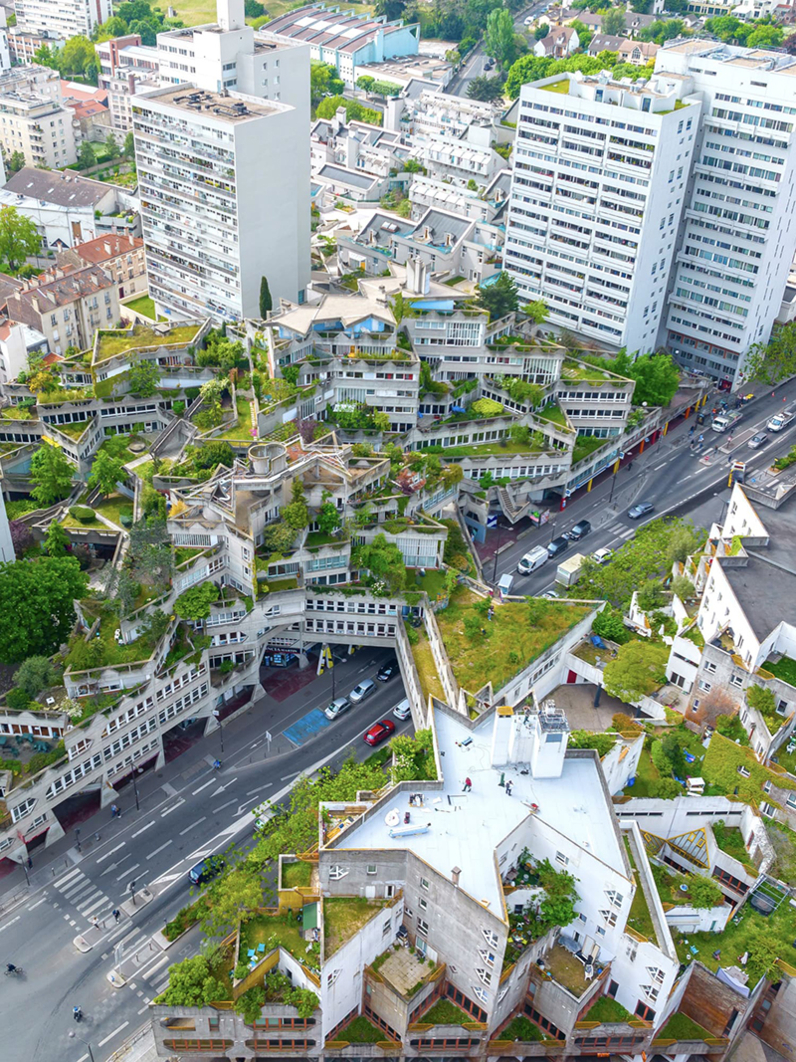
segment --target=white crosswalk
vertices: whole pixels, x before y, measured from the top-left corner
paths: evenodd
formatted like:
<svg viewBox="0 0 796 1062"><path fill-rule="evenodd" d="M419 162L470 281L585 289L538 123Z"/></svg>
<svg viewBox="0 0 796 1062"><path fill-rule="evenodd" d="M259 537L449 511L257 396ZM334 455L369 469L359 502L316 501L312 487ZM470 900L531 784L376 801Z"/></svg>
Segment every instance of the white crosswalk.
<svg viewBox="0 0 796 1062"><path fill-rule="evenodd" d="M115 906L114 902L81 871L75 868L54 883L56 889L63 895L64 899L89 921L96 916L101 922L110 915Z"/></svg>
<svg viewBox="0 0 796 1062"><path fill-rule="evenodd" d="M616 522L600 529L603 531L607 531L617 537L626 539L632 536L635 529L618 522Z"/></svg>

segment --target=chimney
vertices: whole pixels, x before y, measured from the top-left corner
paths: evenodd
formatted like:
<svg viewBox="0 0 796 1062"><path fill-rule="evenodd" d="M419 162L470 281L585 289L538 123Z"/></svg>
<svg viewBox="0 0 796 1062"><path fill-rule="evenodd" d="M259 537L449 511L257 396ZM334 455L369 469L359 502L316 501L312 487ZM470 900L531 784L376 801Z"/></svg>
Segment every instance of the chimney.
<svg viewBox="0 0 796 1062"><path fill-rule="evenodd" d="M451 876L453 885L458 888L461 871L460 867L454 867L451 872Z"/></svg>
<svg viewBox="0 0 796 1062"><path fill-rule="evenodd" d="M112 253L112 249L110 243L107 241L104 242L104 248L105 252L109 257Z"/></svg>

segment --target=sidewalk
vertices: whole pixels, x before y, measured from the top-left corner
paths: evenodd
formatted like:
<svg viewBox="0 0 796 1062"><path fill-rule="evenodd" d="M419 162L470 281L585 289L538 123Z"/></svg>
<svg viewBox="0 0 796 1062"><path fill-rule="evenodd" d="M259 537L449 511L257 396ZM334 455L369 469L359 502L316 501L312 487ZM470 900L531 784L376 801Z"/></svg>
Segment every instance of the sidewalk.
<svg viewBox="0 0 796 1062"><path fill-rule="evenodd" d="M158 1058L156 1050L154 1034L149 1021L143 1026L126 1041L122 1046L106 1057L105 1062L157 1062Z"/></svg>

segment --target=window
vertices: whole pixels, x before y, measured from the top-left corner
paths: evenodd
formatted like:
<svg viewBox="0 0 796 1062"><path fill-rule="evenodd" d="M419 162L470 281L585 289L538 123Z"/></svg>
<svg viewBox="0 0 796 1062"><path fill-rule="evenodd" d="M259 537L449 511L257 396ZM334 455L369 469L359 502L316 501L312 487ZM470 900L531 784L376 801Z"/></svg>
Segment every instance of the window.
<svg viewBox="0 0 796 1062"><path fill-rule="evenodd" d="M482 928L482 933L488 945L492 947L497 947L499 940L497 933L488 929Z"/></svg>
<svg viewBox="0 0 796 1062"><path fill-rule="evenodd" d="M740 764L737 769L738 774L746 778L750 777L750 772L748 768Z"/></svg>
<svg viewBox="0 0 796 1062"><path fill-rule="evenodd" d="M650 1002L655 1003L659 994L659 989L651 985L642 985L641 989Z"/></svg>
<svg viewBox="0 0 796 1062"><path fill-rule="evenodd" d="M417 929L418 933L427 937L429 925L423 918L418 917L417 922Z"/></svg>
<svg viewBox="0 0 796 1062"><path fill-rule="evenodd" d="M383 935L388 935L391 930L391 921L389 920L384 923L383 928Z"/></svg>
<svg viewBox="0 0 796 1062"><path fill-rule="evenodd" d="M645 1021L654 1021L656 1012L643 1001L639 1001L635 1009L635 1015Z"/></svg>
<svg viewBox="0 0 796 1062"><path fill-rule="evenodd" d="M367 874L370 875L374 875L377 873L377 869L376 865L368 865L367 868Z"/></svg>
<svg viewBox="0 0 796 1062"><path fill-rule="evenodd" d="M606 909L599 912L601 917L608 925L612 927L616 925L617 917L616 912Z"/></svg>
<svg viewBox="0 0 796 1062"><path fill-rule="evenodd" d="M480 949L479 954L483 960L488 966L493 967L495 962L496 957L494 953L488 950Z"/></svg>
<svg viewBox="0 0 796 1062"><path fill-rule="evenodd" d="M428 890L429 890L429 883L427 879L421 877L420 881L420 885L423 889Z"/></svg>
<svg viewBox="0 0 796 1062"><path fill-rule="evenodd" d="M705 692L709 692L712 688L712 684L704 680L700 680L698 684L701 691Z"/></svg>
<svg viewBox="0 0 796 1062"><path fill-rule="evenodd" d="M563 853L557 850L555 857L556 862L566 867L569 863L569 858Z"/></svg>
<svg viewBox="0 0 796 1062"><path fill-rule="evenodd" d="M488 993L484 988L476 987L474 989L474 993L476 997L480 1001L484 1003L488 1003Z"/></svg>
<svg viewBox="0 0 796 1062"><path fill-rule="evenodd" d="M665 977L663 970L656 967L646 967L647 971L652 980L658 984L662 983Z"/></svg>
<svg viewBox="0 0 796 1062"><path fill-rule="evenodd" d="M606 890L606 895L611 905L616 908L621 908L623 900L623 895L614 890Z"/></svg>
<svg viewBox="0 0 796 1062"><path fill-rule="evenodd" d="M484 968L477 968L476 971L478 977L484 984L489 985L492 983L492 973Z"/></svg>
<svg viewBox="0 0 796 1062"><path fill-rule="evenodd" d="M427 910L428 905L426 900L424 899L420 899L419 904L419 908L424 911Z"/></svg>
<svg viewBox="0 0 796 1062"><path fill-rule="evenodd" d="M741 675L733 673L730 678L729 682L733 687L740 688L743 686L743 679Z"/></svg>
<svg viewBox="0 0 796 1062"><path fill-rule="evenodd" d="M348 874L348 870L339 865L333 865L330 867L329 876L330 880L339 880Z"/></svg>

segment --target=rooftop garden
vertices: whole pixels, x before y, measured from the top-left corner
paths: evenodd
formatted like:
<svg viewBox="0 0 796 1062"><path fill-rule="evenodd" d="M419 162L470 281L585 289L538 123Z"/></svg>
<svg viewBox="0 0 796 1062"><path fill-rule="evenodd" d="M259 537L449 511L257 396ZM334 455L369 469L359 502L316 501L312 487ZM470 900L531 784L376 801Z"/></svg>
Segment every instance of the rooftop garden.
<svg viewBox="0 0 796 1062"><path fill-rule="evenodd" d="M422 1015L422 1022L436 1025L460 1025L467 1021L472 1021L471 1017L450 1000L442 998L437 1000L431 1008Z"/></svg>
<svg viewBox="0 0 796 1062"><path fill-rule="evenodd" d="M119 615L110 604L95 611L101 618L96 634L87 642L82 634L73 635L69 642L69 647L65 660L66 665L72 672L94 668L119 666L149 659L156 646L158 639L151 636L143 636L128 644L116 642L115 633L120 627ZM93 602L83 602L83 610L88 623L94 607Z"/></svg>
<svg viewBox="0 0 796 1062"><path fill-rule="evenodd" d="M630 864L633 870L636 883L636 889L628 919L627 925L641 936L657 944L657 937L652 917L642 885L640 876L636 864L629 838L625 836L624 840Z"/></svg>
<svg viewBox="0 0 796 1062"><path fill-rule="evenodd" d="M335 1035L336 1041L343 1041L354 1044L360 1044L369 1043L374 1044L385 1041L388 1037L386 1033L375 1025L365 1015L359 1015Z"/></svg>
<svg viewBox="0 0 796 1062"><path fill-rule="evenodd" d="M564 360L562 367L562 378L565 380L602 382L614 380L614 377L607 372L594 365L583 363L568 358Z"/></svg>
<svg viewBox="0 0 796 1062"><path fill-rule="evenodd" d="M796 687L796 661L787 656L782 656L777 662L767 661L765 665L765 669L776 677L789 684Z"/></svg>
<svg viewBox="0 0 796 1062"><path fill-rule="evenodd" d="M747 900L740 912L731 918L721 933L708 932L690 933L686 936L679 935L674 939L678 956L683 963L697 959L714 972L721 966L737 965L740 956L747 955L744 971L749 975L748 986L752 990L761 977L774 973L779 957L789 963L793 956L794 923L793 912L786 897L780 896L781 904L767 916L755 910Z"/></svg>
<svg viewBox="0 0 796 1062"><path fill-rule="evenodd" d="M520 1042L539 1042L543 1040L544 1036L540 1028L536 1025L528 1018L524 1016L518 1016L511 1021L500 1034L498 1038L502 1040Z"/></svg>
<svg viewBox="0 0 796 1062"><path fill-rule="evenodd" d="M76 441L79 440L91 423L88 419L67 424L57 424L51 426Z"/></svg>
<svg viewBox="0 0 796 1062"><path fill-rule="evenodd" d="M106 525L97 519L93 509L80 505L76 505L69 508L67 515L61 520L61 526L68 529L97 530L109 530Z"/></svg>
<svg viewBox="0 0 796 1062"><path fill-rule="evenodd" d="M433 656L430 644L423 628L407 628L407 632L410 641L413 657L418 674L424 701L427 705L429 696L433 696L442 701L446 700L443 688ZM411 629L412 634L408 633Z"/></svg>
<svg viewBox="0 0 796 1062"><path fill-rule="evenodd" d="M196 325L173 326L164 334L159 334L152 327L138 323L130 330L98 331L96 361L103 361L132 350L167 345L189 345L199 329Z"/></svg>
<svg viewBox="0 0 796 1062"><path fill-rule="evenodd" d="M721 850L740 862L753 868L751 858L744 842L740 828L726 825L723 820L717 820L712 826L714 839Z"/></svg>
<svg viewBox="0 0 796 1062"><path fill-rule="evenodd" d="M588 607L534 598L519 602L496 603L459 586L452 594L448 608L437 614L437 621L454 675L460 686L472 692L478 691L490 681L496 693L519 671L527 666L588 614ZM491 603L495 606L493 618L489 620L487 614Z"/></svg>
<svg viewBox="0 0 796 1062"><path fill-rule="evenodd" d="M668 906L692 906L698 909L707 909L724 905L725 900L720 888L713 878L697 874L685 874L673 872L658 864L652 862L651 867L656 887L664 909Z"/></svg>
<svg viewBox="0 0 796 1062"><path fill-rule="evenodd" d="M155 305L153 300L147 293L125 303L124 308L140 314L155 322L156 316Z"/></svg>
<svg viewBox="0 0 796 1062"><path fill-rule="evenodd" d="M570 83L568 78L565 78L548 85L542 86L540 87L545 91L546 91L568 95Z"/></svg>
<svg viewBox="0 0 796 1062"><path fill-rule="evenodd" d="M685 1014L679 1012L672 1015L661 1030L656 1035L656 1039L669 1039L681 1041L692 1040L703 1040L711 1035L707 1030Z"/></svg>
<svg viewBox="0 0 796 1062"><path fill-rule="evenodd" d="M593 1022L599 1022L608 1024L629 1021L633 1017L627 1009L610 996L604 995L599 997L596 1001L583 1016L582 1020Z"/></svg>
<svg viewBox="0 0 796 1062"><path fill-rule="evenodd" d="M577 998L581 996L590 982L586 980L583 963L574 955L560 944L556 944L544 957L545 970L550 973L555 981Z"/></svg>
<svg viewBox="0 0 796 1062"><path fill-rule="evenodd" d="M115 493L98 501L93 506L94 510L117 526L127 528L131 527L133 516L133 500L122 495Z"/></svg>
<svg viewBox="0 0 796 1062"><path fill-rule="evenodd" d="M281 883L283 888L288 888L309 887L311 882L312 874L312 863L301 861L295 862L283 862L282 866Z"/></svg>
<svg viewBox="0 0 796 1062"><path fill-rule="evenodd" d="M361 929L376 913L386 905L386 900L367 899L362 897L337 897L324 900L323 908L325 943L325 959L327 960Z"/></svg>
<svg viewBox="0 0 796 1062"><path fill-rule="evenodd" d="M606 445L610 440L605 438L601 438L594 436L579 435L575 442L572 455L572 465L588 457L595 451Z"/></svg>
<svg viewBox="0 0 796 1062"><path fill-rule="evenodd" d="M554 402L547 405L540 410L534 412L534 416L538 419L545 420L555 424L569 431L574 431L570 426L564 413L558 404Z"/></svg>
<svg viewBox="0 0 796 1062"><path fill-rule="evenodd" d="M307 963L312 945L301 937L301 927L293 912L288 911L283 914L271 913L260 913L240 925L240 952L245 955L249 949L257 950L259 945L264 944L266 954L277 947L282 947L300 961Z"/></svg>
<svg viewBox="0 0 796 1062"><path fill-rule="evenodd" d="M254 440L253 431L256 436L256 429L252 427L252 418L251 413L252 403L238 392L235 397L237 416L237 422L215 437L221 440L250 443Z"/></svg>
<svg viewBox="0 0 796 1062"><path fill-rule="evenodd" d="M546 445L536 445L532 437L525 441L516 441L509 438L488 443L459 445L450 447L434 445L423 449L423 454L438 454L447 458L507 456L537 452L543 452L551 448Z"/></svg>

